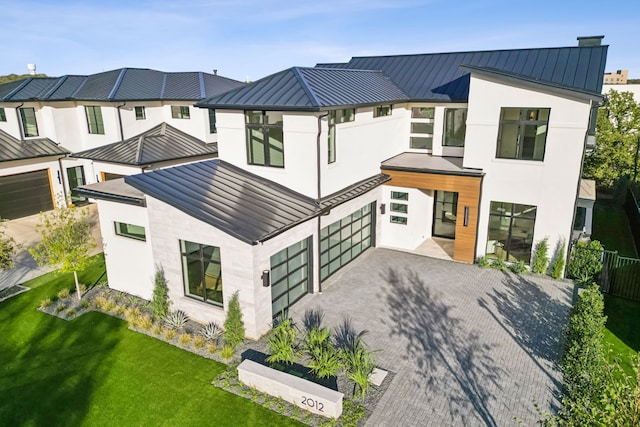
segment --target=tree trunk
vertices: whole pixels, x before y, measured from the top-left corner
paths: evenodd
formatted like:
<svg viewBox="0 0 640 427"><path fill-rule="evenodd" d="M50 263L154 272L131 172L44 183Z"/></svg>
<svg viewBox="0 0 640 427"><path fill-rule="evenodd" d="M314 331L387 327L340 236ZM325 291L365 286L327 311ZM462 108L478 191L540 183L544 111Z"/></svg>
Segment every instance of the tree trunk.
<svg viewBox="0 0 640 427"><path fill-rule="evenodd" d="M74 275L75 283L78 299L79 300L81 300L81 296L82 297L79 285L77 273L74 269Z"/></svg>

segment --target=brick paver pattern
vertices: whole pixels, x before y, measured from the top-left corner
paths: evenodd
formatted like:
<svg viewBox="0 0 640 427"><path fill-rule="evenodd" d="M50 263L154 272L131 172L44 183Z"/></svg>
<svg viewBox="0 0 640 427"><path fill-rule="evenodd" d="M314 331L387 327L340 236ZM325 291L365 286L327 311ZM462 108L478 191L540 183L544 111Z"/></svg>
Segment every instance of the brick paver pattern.
<svg viewBox="0 0 640 427"><path fill-rule="evenodd" d="M324 324L334 327L350 316L355 330L369 330L364 340L369 348L380 351L375 354L378 367L397 373L365 426L511 426L522 420L522 425L535 425L539 417L534 402L544 411L557 410L561 376L556 368L560 355L562 328L566 322L572 299L573 287L571 283L530 274L519 275L374 247L323 283L323 293L306 296L291 309L290 314L299 324L306 309L322 309L325 313Z"/></svg>

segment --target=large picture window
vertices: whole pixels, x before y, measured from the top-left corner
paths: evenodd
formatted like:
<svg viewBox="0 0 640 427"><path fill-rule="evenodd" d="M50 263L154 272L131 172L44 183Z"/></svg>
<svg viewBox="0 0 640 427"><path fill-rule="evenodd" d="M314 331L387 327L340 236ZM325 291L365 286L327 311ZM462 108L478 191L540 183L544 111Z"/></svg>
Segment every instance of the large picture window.
<svg viewBox="0 0 640 427"><path fill-rule="evenodd" d="M180 241L184 277L185 295L211 304L223 306L223 284L222 280L220 248L218 247L186 241Z"/></svg>
<svg viewBox="0 0 640 427"><path fill-rule="evenodd" d="M535 222L537 209L536 206L518 204L503 202L492 202L490 206L488 237L486 254L512 262L521 260L528 264L530 262L533 240Z"/></svg>
<svg viewBox="0 0 640 427"><path fill-rule="evenodd" d="M455 109L446 109L445 112L444 137L443 145L451 147L464 147L466 132L467 108L457 108Z"/></svg>
<svg viewBox="0 0 640 427"><path fill-rule="evenodd" d="M252 165L257 165L284 168L283 124L283 116L282 112L261 111L246 111L245 116L247 135L247 147L248 163Z"/></svg>
<svg viewBox="0 0 640 427"><path fill-rule="evenodd" d="M432 149L435 107L413 107L411 111L410 147L410 148L417 149Z"/></svg>
<svg viewBox="0 0 640 427"><path fill-rule="evenodd" d="M550 109L548 108L529 109L525 108L501 108L501 114L496 157L500 158L530 160L542 161L544 158L546 139Z"/></svg>
<svg viewBox="0 0 640 427"><path fill-rule="evenodd" d="M328 163L334 163L336 160L336 125L342 123L354 121L355 117L355 109L344 109L340 110L334 110L329 112L328 125L329 125L328 134Z"/></svg>
<svg viewBox="0 0 640 427"><path fill-rule="evenodd" d="M34 108L20 108L20 113L22 125L23 132L25 137L35 137L39 135L38 130Z"/></svg>
<svg viewBox="0 0 640 427"><path fill-rule="evenodd" d="M88 127L88 132L91 134L105 134L104 125L100 106L85 106L85 110L87 119Z"/></svg>

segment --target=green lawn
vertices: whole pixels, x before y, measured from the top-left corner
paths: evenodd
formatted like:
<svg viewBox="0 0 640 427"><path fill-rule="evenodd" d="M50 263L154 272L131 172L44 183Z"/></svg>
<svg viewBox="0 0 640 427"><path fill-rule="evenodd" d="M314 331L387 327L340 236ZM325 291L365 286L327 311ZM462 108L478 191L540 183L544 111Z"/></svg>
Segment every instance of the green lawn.
<svg viewBox="0 0 640 427"><path fill-rule="evenodd" d="M609 357L610 360L617 359L628 374L635 376L632 367L631 358L640 351L640 335L638 332L640 329L640 302L633 301L613 296L605 295L605 314L607 318L605 333L605 345L609 345L610 352Z"/></svg>
<svg viewBox="0 0 640 427"><path fill-rule="evenodd" d="M636 251L629 226L628 220L624 211L621 207L611 203L597 201L594 205L592 239L598 240L604 245L606 250L617 250L620 256L631 257L637 257Z"/></svg>
<svg viewBox="0 0 640 427"><path fill-rule="evenodd" d="M153 338L128 330L125 322L93 311L69 322L34 310L42 299L53 296L61 287L73 287L73 276L48 274L26 283L32 289L0 304L0 425L5 426L83 425L182 426L286 426L299 424L239 397L216 388L210 384L214 377L225 369L224 365L177 348ZM104 274L103 256L97 256L94 264L79 276L82 283L93 284Z"/></svg>

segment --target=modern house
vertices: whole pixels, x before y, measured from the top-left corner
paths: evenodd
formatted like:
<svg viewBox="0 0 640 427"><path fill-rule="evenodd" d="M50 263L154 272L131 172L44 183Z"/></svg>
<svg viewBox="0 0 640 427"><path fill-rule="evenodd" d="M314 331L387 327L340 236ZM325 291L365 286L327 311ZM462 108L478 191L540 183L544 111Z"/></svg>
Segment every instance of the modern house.
<svg viewBox="0 0 640 427"><path fill-rule="evenodd" d="M7 178L11 171L0 168L0 187L16 181L27 190L15 196L17 204L32 191L37 192L42 203L24 211L24 216L50 208L56 198L62 198L71 194L71 189L83 184L101 181L110 176L125 174L122 170L110 165L121 164L121 157L117 155L111 159L104 156L117 151L103 152L100 165L93 162L93 150L113 143L126 145L131 138L138 138L166 122L165 128L192 137L204 143L216 144L215 111L193 107L197 101L243 86L243 83L213 74L198 72L167 73L148 69L124 68L86 76L67 75L59 78L29 78L0 85L0 130L29 147L44 138L62 146L71 153L82 152L89 155L84 157L63 157L57 166L34 164L32 169L24 169L19 176L14 174ZM55 193L47 199L44 191L31 185L37 172L46 169L54 179L50 183ZM174 146L170 152L159 153L161 162L171 160L174 164L180 162L176 152L183 139L169 144ZM0 216L12 217L6 211L0 208ZM138 165L150 169L157 167L146 163ZM191 150L186 148L187 157L192 161ZM136 174L141 168L134 168Z"/></svg>
<svg viewBox="0 0 640 427"><path fill-rule="evenodd" d="M219 159L185 165L129 176L120 181L84 186L79 192L98 201L110 286L150 299L155 266L163 267L174 309L181 309L197 320L223 322L227 300L238 291L249 337L256 338L268 330L273 317L308 293L320 292L324 281L373 245L417 252L425 244L441 244L455 261L471 263L481 255L529 263L534 245L547 237L551 248L570 242L578 200L582 163L586 144L595 127L594 116L600 100L607 49L598 38L580 38L580 46L353 58L347 63L290 68L240 88L201 101L198 106L216 111Z"/></svg>

